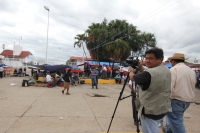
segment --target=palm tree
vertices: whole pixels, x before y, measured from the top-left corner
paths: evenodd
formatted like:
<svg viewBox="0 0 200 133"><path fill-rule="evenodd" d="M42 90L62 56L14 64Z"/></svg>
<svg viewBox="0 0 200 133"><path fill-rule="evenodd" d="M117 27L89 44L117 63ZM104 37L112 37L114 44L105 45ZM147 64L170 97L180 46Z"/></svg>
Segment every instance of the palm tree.
<svg viewBox="0 0 200 133"><path fill-rule="evenodd" d="M86 54L85 50L84 45L83 45L86 39L85 34L78 34L77 36L76 34L74 45L74 47L77 46L80 48L83 47L83 50L86 57L87 57Z"/></svg>
<svg viewBox="0 0 200 133"><path fill-rule="evenodd" d="M149 48L156 47L156 39L154 35L155 34L143 32L141 35L141 40L143 43L143 48L145 48L146 52Z"/></svg>
<svg viewBox="0 0 200 133"><path fill-rule="evenodd" d="M84 34L79 34L74 38L77 40L74 44L74 46L78 46L79 47L83 46L84 41L85 42L87 48L93 56L92 58L98 61L107 61L111 59L114 61L121 61L119 62L125 61L128 56L130 55L130 51L132 51L138 54L138 56L141 55L141 51L145 49L146 50L147 50L151 47L155 47L156 45L156 40L154 36L154 34L144 32L140 34L139 30L137 30L137 27L132 25L132 24L127 23L126 20L118 20L120 19L111 20L108 24L106 19L105 19L100 23L92 23L85 32ZM86 36L87 33L87 38Z"/></svg>
<svg viewBox="0 0 200 133"><path fill-rule="evenodd" d="M107 56L111 57L113 61L113 66L115 61L119 61L120 63L120 64L127 59L130 54L131 48L130 50L129 44L128 42L121 39L117 39L111 42L110 43L110 44L105 46L105 51L107 54Z"/></svg>

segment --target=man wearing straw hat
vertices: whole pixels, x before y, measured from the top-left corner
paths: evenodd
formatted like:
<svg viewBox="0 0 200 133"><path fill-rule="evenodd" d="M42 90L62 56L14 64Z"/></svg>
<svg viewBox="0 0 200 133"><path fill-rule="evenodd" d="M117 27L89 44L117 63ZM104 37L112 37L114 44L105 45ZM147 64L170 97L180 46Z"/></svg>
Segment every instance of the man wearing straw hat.
<svg viewBox="0 0 200 133"><path fill-rule="evenodd" d="M172 78L171 87L171 97L170 95L171 101L171 109L167 114L167 120L169 123L169 125L167 125L166 130L167 133L186 133L185 127L183 123L184 120L183 117L185 110L190 106L190 102L194 102L195 90L196 76L194 71L183 63L185 59L184 54L178 53L176 53L171 57L167 59L172 63L172 68L170 69L171 73L171 80Z"/></svg>

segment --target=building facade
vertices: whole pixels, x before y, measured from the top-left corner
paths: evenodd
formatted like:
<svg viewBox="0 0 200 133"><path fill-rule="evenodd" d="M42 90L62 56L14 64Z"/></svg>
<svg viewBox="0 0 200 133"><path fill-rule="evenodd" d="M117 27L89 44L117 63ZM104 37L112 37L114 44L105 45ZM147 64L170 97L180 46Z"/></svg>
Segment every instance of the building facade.
<svg viewBox="0 0 200 133"><path fill-rule="evenodd" d="M9 66L13 66L13 67L17 68L29 65L29 64L33 64L33 56L31 52L27 51L20 51L22 52L18 55L13 55L13 50L4 50L0 55L1 60L0 58L0 60L1 64L5 64Z"/></svg>

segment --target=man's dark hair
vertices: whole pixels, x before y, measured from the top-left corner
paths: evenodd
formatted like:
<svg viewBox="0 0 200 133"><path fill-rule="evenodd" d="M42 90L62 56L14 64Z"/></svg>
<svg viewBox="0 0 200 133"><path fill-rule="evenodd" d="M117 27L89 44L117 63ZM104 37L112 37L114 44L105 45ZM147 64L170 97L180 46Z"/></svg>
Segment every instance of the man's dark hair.
<svg viewBox="0 0 200 133"><path fill-rule="evenodd" d="M163 58L164 58L164 54L162 49L158 48L153 48L151 49L150 49L145 52L145 56L148 54L153 53L155 55L156 59Z"/></svg>
<svg viewBox="0 0 200 133"><path fill-rule="evenodd" d="M71 69L69 68L67 72L67 73L71 73Z"/></svg>
<svg viewBox="0 0 200 133"><path fill-rule="evenodd" d="M185 60L177 59L172 59L177 63L185 62L183 61Z"/></svg>

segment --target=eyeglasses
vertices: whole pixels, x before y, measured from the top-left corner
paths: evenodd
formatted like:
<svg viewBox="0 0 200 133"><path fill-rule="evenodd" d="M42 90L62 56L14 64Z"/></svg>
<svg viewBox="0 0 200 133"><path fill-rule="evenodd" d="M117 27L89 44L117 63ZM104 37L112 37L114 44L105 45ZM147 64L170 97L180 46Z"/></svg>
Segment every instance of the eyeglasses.
<svg viewBox="0 0 200 133"><path fill-rule="evenodd" d="M150 58L152 57L148 58L145 58L145 59L150 61L156 59L154 58Z"/></svg>

